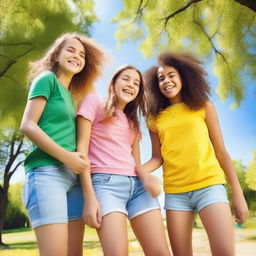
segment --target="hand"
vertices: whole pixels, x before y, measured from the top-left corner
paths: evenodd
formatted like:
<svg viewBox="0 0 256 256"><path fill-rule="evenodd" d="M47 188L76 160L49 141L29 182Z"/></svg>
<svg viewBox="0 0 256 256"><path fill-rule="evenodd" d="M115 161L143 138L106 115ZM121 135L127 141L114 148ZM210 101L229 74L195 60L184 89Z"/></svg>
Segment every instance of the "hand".
<svg viewBox="0 0 256 256"><path fill-rule="evenodd" d="M72 171L77 174L79 174L85 171L91 170L90 169L90 162L87 156L84 156L82 153L78 152L68 152L68 153L63 161L64 164Z"/></svg>
<svg viewBox="0 0 256 256"><path fill-rule="evenodd" d="M159 179L155 176L149 173L146 173L141 179L144 186L146 190L150 193L152 197L156 197L160 194L161 190L161 185Z"/></svg>
<svg viewBox="0 0 256 256"><path fill-rule="evenodd" d="M83 218L85 223L89 226L93 228L99 229L101 226L102 218L100 208L100 206L96 197L92 197L90 198L85 200L85 206L83 210Z"/></svg>
<svg viewBox="0 0 256 256"><path fill-rule="evenodd" d="M232 195L232 205L234 210L235 220L238 224L241 224L245 222L248 216L248 207L242 192L241 193L237 193Z"/></svg>

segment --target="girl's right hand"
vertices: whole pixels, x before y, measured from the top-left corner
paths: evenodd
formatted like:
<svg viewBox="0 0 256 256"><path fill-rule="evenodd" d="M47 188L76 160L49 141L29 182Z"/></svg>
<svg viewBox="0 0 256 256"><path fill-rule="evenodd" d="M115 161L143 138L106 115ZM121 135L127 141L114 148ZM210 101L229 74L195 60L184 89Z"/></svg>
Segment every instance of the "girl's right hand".
<svg viewBox="0 0 256 256"><path fill-rule="evenodd" d="M101 213L100 206L96 197L91 197L87 199L83 210L83 219L85 223L89 226L93 228L99 229L101 226L102 218Z"/></svg>
<svg viewBox="0 0 256 256"><path fill-rule="evenodd" d="M62 162L72 171L77 174L81 174L82 172L90 170L90 162L87 156L84 155L80 152L68 152L68 153L65 157Z"/></svg>
<svg viewBox="0 0 256 256"><path fill-rule="evenodd" d="M159 179L155 176L149 173L148 173L144 175L142 179L143 184L146 190L150 193L152 197L158 197L161 191L161 185Z"/></svg>

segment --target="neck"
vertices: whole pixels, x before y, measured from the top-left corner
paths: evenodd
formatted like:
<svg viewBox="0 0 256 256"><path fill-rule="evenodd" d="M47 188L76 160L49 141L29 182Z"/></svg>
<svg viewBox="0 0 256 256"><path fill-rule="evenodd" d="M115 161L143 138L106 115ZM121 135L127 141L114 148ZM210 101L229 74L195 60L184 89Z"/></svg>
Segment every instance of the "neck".
<svg viewBox="0 0 256 256"><path fill-rule="evenodd" d="M58 78L62 84L66 89L68 89L72 78L74 76L72 75L63 73L59 75Z"/></svg>
<svg viewBox="0 0 256 256"><path fill-rule="evenodd" d="M118 109L122 111L123 111L125 107L127 104L128 103L120 102L118 103L117 101L116 108L117 109Z"/></svg>
<svg viewBox="0 0 256 256"><path fill-rule="evenodd" d="M182 101L184 100L180 97L175 98L169 99L170 104L172 105L180 103L184 102Z"/></svg>

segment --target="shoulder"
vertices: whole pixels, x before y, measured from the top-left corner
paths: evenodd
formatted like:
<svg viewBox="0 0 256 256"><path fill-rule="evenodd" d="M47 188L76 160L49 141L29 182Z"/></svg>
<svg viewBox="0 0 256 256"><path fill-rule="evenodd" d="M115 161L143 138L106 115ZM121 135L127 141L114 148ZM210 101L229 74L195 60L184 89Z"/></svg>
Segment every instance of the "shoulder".
<svg viewBox="0 0 256 256"><path fill-rule="evenodd" d="M93 92L94 93L88 93L84 98L82 101L81 106L91 104L93 104L93 106L99 106L101 103L101 101L97 93Z"/></svg>
<svg viewBox="0 0 256 256"><path fill-rule="evenodd" d="M206 101L205 105L205 109L206 115L211 115L212 113L216 113L216 110L214 104L210 101Z"/></svg>
<svg viewBox="0 0 256 256"><path fill-rule="evenodd" d="M205 106L205 108L206 110L211 109L215 109L214 104L210 101L206 101Z"/></svg>
<svg viewBox="0 0 256 256"><path fill-rule="evenodd" d="M32 82L32 83L45 82L52 82L56 79L57 79L54 73L50 71L46 70L42 72L36 77L34 79Z"/></svg>
<svg viewBox="0 0 256 256"><path fill-rule="evenodd" d="M88 93L84 98L81 103L78 110L77 115L80 115L92 121L94 120L99 113L101 111L99 111L101 107L101 101L97 93Z"/></svg>

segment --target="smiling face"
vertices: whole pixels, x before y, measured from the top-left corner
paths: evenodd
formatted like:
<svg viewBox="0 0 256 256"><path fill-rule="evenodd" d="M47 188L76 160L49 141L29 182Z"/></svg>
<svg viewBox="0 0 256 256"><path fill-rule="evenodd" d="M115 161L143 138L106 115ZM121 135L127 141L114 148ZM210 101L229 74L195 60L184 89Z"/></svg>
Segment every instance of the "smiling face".
<svg viewBox="0 0 256 256"><path fill-rule="evenodd" d="M178 72L174 67L166 66L161 66L163 67L159 67L157 75L158 77L158 82L160 91L167 99L168 97L170 104L174 104L182 102L181 90L182 88L182 82L180 76Z"/></svg>
<svg viewBox="0 0 256 256"><path fill-rule="evenodd" d="M82 71L85 65L85 55L86 55L84 47L81 42L77 39L76 38L72 38L67 41L64 45L56 61L59 63L59 68L58 72L59 76L65 75L66 76L72 76Z"/></svg>
<svg viewBox="0 0 256 256"><path fill-rule="evenodd" d="M140 86L141 81L140 76L136 70L132 69L126 69L121 72L118 76L116 80L114 85L114 89L116 97L116 107L120 109L124 109L125 106L136 98L139 92Z"/></svg>

